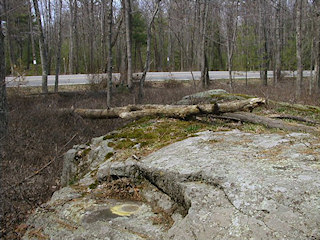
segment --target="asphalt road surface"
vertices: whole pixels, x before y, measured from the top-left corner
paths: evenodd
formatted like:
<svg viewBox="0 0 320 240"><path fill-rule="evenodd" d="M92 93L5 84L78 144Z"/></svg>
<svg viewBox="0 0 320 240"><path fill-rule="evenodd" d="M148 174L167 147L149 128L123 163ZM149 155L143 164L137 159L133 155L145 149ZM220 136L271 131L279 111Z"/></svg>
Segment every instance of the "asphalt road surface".
<svg viewBox="0 0 320 240"><path fill-rule="evenodd" d="M157 81L176 80L180 81L183 80L199 80L201 75L200 71L195 71L193 72L148 72L146 77L146 81ZM88 84L93 81L99 81L102 77L106 77L106 74L99 74L94 75L84 74L78 74L74 75L59 75L59 85L73 85ZM23 87L32 86L41 86L41 76L25 76L23 77L6 77L7 87L14 87L19 86ZM224 79L229 79L228 71L210 71L209 74L211 80ZM233 72L233 79L246 79L246 72L240 72L237 71ZM251 79L254 78L259 78L259 71L251 71L247 73L247 78ZM54 75L48 75L48 86L53 86L55 77ZM297 72L288 71L284 71L283 74L290 76L295 76ZM119 81L120 75L119 73L113 73L113 81ZM273 77L273 71L268 71L268 77ZM310 76L310 71L304 71L304 76ZM141 76L141 73L135 73L133 77L137 77Z"/></svg>

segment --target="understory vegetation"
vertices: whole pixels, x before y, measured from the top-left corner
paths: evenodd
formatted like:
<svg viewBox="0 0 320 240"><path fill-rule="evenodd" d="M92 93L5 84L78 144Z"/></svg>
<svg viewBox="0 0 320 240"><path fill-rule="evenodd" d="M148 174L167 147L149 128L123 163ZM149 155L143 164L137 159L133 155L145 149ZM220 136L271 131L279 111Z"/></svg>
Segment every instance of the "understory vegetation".
<svg viewBox="0 0 320 240"><path fill-rule="evenodd" d="M188 121L169 120L157 118L158 123L155 129L153 119L147 118L132 122L120 119L84 119L74 114L57 114L59 108L106 108L106 95L104 91L92 91L89 86L87 90L63 92L56 94L43 95L27 93L26 89L9 89L9 119L8 138L4 147L4 159L0 162L1 166L1 226L0 235L1 239L20 239L22 235L26 218L32 211L50 198L53 192L60 188L60 178L63 158L63 154L74 145L89 142L91 138L101 136L115 139L114 149L124 149L131 148L136 145L131 139L139 139L140 147L144 154L192 135L198 131L209 129L214 130L227 130L233 128L240 128L241 130L257 132L271 131L262 126L251 124L243 124L216 120L209 125L193 118ZM262 86L253 80L246 86L243 81L237 81L232 92L234 93L258 96L271 100L293 102L294 98L294 83L292 79L284 79L276 87L268 86ZM171 104L178 101L184 96L204 90L199 87L189 86L177 82L160 87L147 86L142 104ZM320 122L319 116L313 112L295 110L284 107L276 107L271 104L263 108L255 110L259 113L283 113L308 117ZM138 92L136 87L131 93L124 89L115 89L112 101L112 106L125 106L129 104L135 104ZM308 95L306 90L300 103L320 106L318 95ZM224 81L216 81L211 83L210 89L222 88L230 92L228 84ZM109 132L122 127L126 127L114 134Z"/></svg>

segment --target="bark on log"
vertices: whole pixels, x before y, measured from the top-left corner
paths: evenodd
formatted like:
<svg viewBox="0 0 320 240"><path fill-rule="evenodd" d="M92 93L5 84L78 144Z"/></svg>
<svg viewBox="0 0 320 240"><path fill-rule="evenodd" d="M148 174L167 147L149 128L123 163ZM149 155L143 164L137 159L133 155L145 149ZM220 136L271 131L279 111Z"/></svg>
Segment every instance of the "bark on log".
<svg viewBox="0 0 320 240"><path fill-rule="evenodd" d="M265 104L265 100L261 98L249 98L251 99L240 100L229 102L222 103L211 105L213 104L209 104L199 105L200 110L204 113L212 113L219 114L223 113L230 112L240 111L248 109L251 110L256 107L260 105Z"/></svg>
<svg viewBox="0 0 320 240"><path fill-rule="evenodd" d="M268 117L259 116L251 113L245 112L237 112L233 113L227 113L220 115L214 115L210 117L216 118L232 120L246 122L257 124L261 124L267 127L272 128L276 128L289 131L301 131L310 133L319 132L319 131L320 130L315 127L308 126L300 124L290 124L281 120L268 118Z"/></svg>
<svg viewBox="0 0 320 240"><path fill-rule="evenodd" d="M91 118L95 119L104 118L115 118L132 119L147 116L162 116L178 118L185 118L190 116L199 114L203 113L212 114L219 114L227 112L231 112L240 111L248 109L252 109L260 105L265 103L265 100L261 98L253 98L251 99L242 100L236 101L216 104L194 105L131 105L124 107L120 107L108 109L60 109L60 112L65 113L75 113L85 118Z"/></svg>

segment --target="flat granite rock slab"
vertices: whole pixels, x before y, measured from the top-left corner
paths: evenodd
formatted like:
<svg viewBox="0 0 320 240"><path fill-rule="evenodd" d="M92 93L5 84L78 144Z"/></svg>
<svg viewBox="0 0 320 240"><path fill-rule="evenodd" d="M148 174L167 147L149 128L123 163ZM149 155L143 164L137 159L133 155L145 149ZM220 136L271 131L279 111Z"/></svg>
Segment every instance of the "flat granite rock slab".
<svg viewBox="0 0 320 240"><path fill-rule="evenodd" d="M219 133L207 132L202 133L197 137L191 138L173 144L150 155L140 163L140 168L149 173L163 173L172 178L171 182L179 182L184 193L184 201L190 202L188 215L181 222L177 222L169 231L169 239L234 239L310 239L320 237L320 158L319 139L307 134L255 134L232 131ZM170 186L161 185L161 181L157 184L166 191L170 192ZM196 180L202 184L195 184Z"/></svg>
<svg viewBox="0 0 320 240"><path fill-rule="evenodd" d="M235 130L226 132L203 132L194 137L167 146L137 161L130 160L122 162L105 161L97 167L97 180L105 179L109 176L140 178L146 179L151 187L144 195L147 200L143 202L122 201L110 199L96 201L89 192L85 194L78 189L67 187L56 192L50 201L31 216L26 224L30 226L23 239L33 239L32 231L41 230L43 235L50 239L178 239L188 240L201 239L320 239L320 142L318 138L309 134L296 133L286 134L262 134L248 133ZM152 223L151 219L157 215L150 206L155 205L168 212L177 205L184 209L185 214L180 215L171 210L174 223L168 230L164 225ZM120 212L132 211L127 217Z"/></svg>

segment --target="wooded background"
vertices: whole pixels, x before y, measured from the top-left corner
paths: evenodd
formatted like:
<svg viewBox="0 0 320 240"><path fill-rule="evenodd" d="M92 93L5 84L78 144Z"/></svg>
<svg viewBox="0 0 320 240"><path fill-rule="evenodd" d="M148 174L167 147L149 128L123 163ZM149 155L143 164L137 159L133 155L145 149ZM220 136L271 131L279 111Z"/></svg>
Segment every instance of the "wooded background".
<svg viewBox="0 0 320 240"><path fill-rule="evenodd" d="M319 71L320 53L320 1L316 0L169 0L54 0L2 0L4 9L1 14L3 29L5 36L6 62L6 73L14 75L20 74L39 75L53 74L56 72L66 74L116 72L122 73L121 82L132 87L132 73L146 70L157 71L180 71L203 70L202 82L206 85L206 70L239 70L244 71L257 70L261 71L261 82L267 84L267 70L275 70L274 85L281 79L281 70L298 70L296 86L298 97L302 83L302 70L315 70L309 84L310 92L320 89ZM43 93L48 90L43 86ZM232 80L230 73L230 85Z"/></svg>

